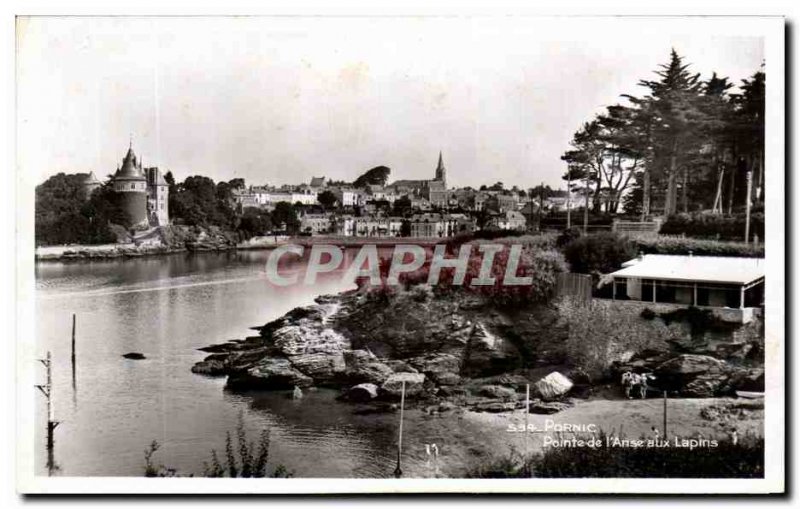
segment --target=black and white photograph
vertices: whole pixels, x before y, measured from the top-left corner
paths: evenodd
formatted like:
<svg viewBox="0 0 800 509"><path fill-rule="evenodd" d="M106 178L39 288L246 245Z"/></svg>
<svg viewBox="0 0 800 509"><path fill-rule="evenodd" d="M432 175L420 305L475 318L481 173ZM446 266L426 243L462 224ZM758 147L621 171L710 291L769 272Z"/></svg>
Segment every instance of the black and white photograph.
<svg viewBox="0 0 800 509"><path fill-rule="evenodd" d="M36 15L15 18L16 339L16 476L21 493L779 493L784 491L785 20L780 17L473 16Z"/></svg>

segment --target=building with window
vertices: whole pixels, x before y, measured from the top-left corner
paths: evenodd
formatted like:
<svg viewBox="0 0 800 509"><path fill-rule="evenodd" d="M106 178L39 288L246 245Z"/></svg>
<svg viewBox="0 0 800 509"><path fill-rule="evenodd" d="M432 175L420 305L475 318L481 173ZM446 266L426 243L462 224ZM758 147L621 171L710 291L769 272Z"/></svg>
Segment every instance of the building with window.
<svg viewBox="0 0 800 509"><path fill-rule="evenodd" d="M620 270L609 275L612 280L611 299L619 301L633 301L672 307L694 307L711 309L715 315L728 321L747 323L752 319L755 311L763 305L765 272L765 260L761 258L719 257L647 254L626 262Z"/></svg>

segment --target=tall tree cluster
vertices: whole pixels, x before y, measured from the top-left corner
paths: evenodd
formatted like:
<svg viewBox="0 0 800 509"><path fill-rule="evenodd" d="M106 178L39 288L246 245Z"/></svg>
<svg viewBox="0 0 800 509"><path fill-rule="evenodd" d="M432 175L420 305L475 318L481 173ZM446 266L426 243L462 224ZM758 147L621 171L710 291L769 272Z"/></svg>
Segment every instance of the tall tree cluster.
<svg viewBox="0 0 800 509"><path fill-rule="evenodd" d="M737 93L732 93L733 83L715 73L707 79L690 71L690 65L673 49L668 63L659 66L653 79L643 79L637 84L645 90L641 96L624 94L625 104L612 105L583 125L573 136L570 149L561 156L568 168L563 178L569 181L571 189L584 195L590 208L595 212L626 213L644 218L653 214L671 215L680 212L709 211L731 214L747 202L747 174L753 178L750 200L763 202L764 91L765 75L761 69L742 82Z"/></svg>

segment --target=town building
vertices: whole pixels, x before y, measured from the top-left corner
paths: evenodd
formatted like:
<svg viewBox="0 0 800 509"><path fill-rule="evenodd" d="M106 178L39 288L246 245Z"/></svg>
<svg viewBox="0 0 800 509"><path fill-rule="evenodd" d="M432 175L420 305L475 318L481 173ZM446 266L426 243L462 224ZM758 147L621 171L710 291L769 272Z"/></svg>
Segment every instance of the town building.
<svg viewBox="0 0 800 509"><path fill-rule="evenodd" d="M611 299L619 301L635 301L654 306L681 307L690 306L709 309L721 319L741 323L749 323L757 309L763 305L764 296L765 262L764 258L722 257L646 254L624 263L622 269L610 274L612 286Z"/></svg>
<svg viewBox="0 0 800 509"><path fill-rule="evenodd" d="M469 233L475 230L475 224L473 220L462 214L451 214L427 213L412 216L410 220L410 236L424 238L438 238L451 237L463 233Z"/></svg>
<svg viewBox="0 0 800 509"><path fill-rule="evenodd" d="M335 221L333 215L328 213L305 213L300 218L301 225L300 228L301 232L313 235L323 235L331 233L335 227Z"/></svg>
<svg viewBox="0 0 800 509"><path fill-rule="evenodd" d="M504 230L524 231L527 227L527 219L521 212L514 210L508 210L490 218L489 226Z"/></svg>

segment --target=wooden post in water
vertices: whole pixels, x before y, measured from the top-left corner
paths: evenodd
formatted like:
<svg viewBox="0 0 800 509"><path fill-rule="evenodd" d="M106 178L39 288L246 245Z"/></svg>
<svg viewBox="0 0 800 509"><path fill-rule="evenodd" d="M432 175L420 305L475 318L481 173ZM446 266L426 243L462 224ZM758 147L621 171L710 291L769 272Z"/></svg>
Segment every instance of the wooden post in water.
<svg viewBox="0 0 800 509"><path fill-rule="evenodd" d="M75 370L76 358L76 314L72 313L72 323L71 346L71 359L73 370L73 374Z"/></svg>
<svg viewBox="0 0 800 509"><path fill-rule="evenodd" d="M396 478L400 478L402 476L401 461L402 442L403 426L404 407L405 389L405 381L403 379L401 389L401 395L400 418L398 438L397 457L397 463L396 468L394 473Z"/></svg>
<svg viewBox="0 0 800 509"><path fill-rule="evenodd" d="M663 391L663 428L664 440L668 440L667 433L667 390Z"/></svg>
<svg viewBox="0 0 800 509"><path fill-rule="evenodd" d="M55 468L54 457L54 429L58 426L59 422L54 419L54 406L52 384L52 367L51 352L48 351L45 359L39 359L46 368L46 384L34 386L45 395L47 403L47 444L48 462L47 460L48 471L52 474Z"/></svg>
<svg viewBox="0 0 800 509"><path fill-rule="evenodd" d="M77 405L77 394L76 371L76 314L73 312L72 319L71 351L72 385L73 390L72 395L73 406L76 407Z"/></svg>

